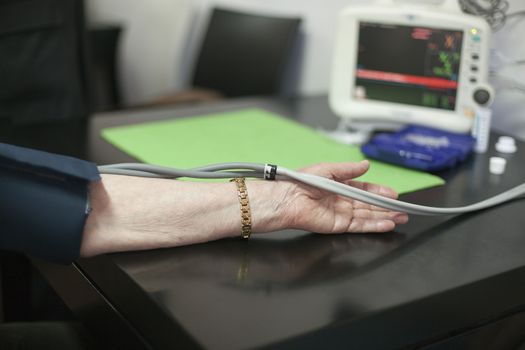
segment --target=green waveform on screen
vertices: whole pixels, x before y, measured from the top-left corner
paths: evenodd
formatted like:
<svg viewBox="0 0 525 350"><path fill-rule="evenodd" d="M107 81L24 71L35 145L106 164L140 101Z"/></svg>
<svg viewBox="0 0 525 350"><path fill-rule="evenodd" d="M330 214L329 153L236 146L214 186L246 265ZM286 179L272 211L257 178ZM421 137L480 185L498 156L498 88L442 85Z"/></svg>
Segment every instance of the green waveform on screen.
<svg viewBox="0 0 525 350"><path fill-rule="evenodd" d="M433 73L438 76L450 78L454 75L453 68L453 62L457 62L459 59L459 53L450 53L443 51L441 51L438 56L441 66L433 67Z"/></svg>
<svg viewBox="0 0 525 350"><path fill-rule="evenodd" d="M452 75L452 63L451 63L449 55L447 53L443 51L439 53L439 60L442 65L443 66L438 67L434 67L433 70L434 74L438 76L449 77L453 76Z"/></svg>

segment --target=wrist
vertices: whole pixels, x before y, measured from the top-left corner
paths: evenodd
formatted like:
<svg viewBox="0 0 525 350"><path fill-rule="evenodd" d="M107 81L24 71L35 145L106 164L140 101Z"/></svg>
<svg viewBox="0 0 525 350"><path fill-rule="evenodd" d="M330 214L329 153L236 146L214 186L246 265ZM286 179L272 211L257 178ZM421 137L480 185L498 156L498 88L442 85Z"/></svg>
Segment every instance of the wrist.
<svg viewBox="0 0 525 350"><path fill-rule="evenodd" d="M289 215L287 215L287 198L289 183L282 181L273 181L251 180L246 182L249 196L252 216L252 233L261 233L281 230L289 227Z"/></svg>

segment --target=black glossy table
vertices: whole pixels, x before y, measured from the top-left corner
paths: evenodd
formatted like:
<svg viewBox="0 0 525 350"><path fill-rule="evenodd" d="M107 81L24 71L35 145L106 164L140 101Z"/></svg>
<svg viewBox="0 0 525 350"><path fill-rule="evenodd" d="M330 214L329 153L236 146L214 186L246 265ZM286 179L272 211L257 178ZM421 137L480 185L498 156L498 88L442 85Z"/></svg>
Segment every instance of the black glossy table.
<svg viewBox="0 0 525 350"><path fill-rule="evenodd" d="M304 348L335 349L456 348L461 349L480 348L509 349L525 342L525 200L519 199L489 210L456 217L411 217L411 222L388 234L346 235L326 236L291 230L255 236L248 242L235 239L170 249L107 255L78 261L74 265L66 267L33 260L66 303L102 340L114 348L160 349L189 348L224 349L266 348L287 349ZM325 96L293 100L243 99L182 108L128 111L95 115L87 126L87 138L79 131L73 153L102 164L134 160L101 139L98 132L104 127L258 106L316 127L334 128L338 120L329 111ZM439 174L447 180L446 185L402 196L402 200L436 206L458 206L481 200L521 183L525 178L525 144L518 142L519 152L509 157L506 172L499 176L488 174L488 157L494 153L492 147L487 155L474 155L459 168Z"/></svg>

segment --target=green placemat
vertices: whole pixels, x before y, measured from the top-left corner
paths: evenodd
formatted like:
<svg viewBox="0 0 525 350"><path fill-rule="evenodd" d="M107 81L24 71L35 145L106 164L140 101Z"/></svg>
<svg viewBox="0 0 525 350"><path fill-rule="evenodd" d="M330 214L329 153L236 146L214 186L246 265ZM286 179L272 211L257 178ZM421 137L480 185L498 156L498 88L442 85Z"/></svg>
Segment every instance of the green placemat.
<svg viewBox="0 0 525 350"><path fill-rule="evenodd" d="M125 152L145 163L182 168L190 168L213 163L238 161L276 164L292 169L296 169L319 162L359 161L365 158L357 147L343 145L306 126L261 109L245 109L236 111L155 122L103 129L102 136L108 141ZM434 175L407 169L376 161L371 161L371 169L359 180L388 185L400 193L404 193L443 184L444 180Z"/></svg>

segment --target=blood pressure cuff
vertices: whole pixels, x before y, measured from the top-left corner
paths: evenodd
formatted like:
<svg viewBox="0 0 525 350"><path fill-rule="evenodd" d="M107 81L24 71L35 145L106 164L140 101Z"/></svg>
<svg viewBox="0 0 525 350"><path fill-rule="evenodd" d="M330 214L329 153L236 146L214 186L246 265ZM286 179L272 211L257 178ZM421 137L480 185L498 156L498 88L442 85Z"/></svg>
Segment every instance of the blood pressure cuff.
<svg viewBox="0 0 525 350"><path fill-rule="evenodd" d="M73 158L9 145L0 143L0 250L9 250L21 252L55 262L67 264L78 258L84 225L90 210L89 204L88 187L89 182L101 180L95 164Z"/></svg>

